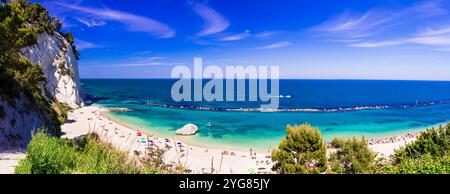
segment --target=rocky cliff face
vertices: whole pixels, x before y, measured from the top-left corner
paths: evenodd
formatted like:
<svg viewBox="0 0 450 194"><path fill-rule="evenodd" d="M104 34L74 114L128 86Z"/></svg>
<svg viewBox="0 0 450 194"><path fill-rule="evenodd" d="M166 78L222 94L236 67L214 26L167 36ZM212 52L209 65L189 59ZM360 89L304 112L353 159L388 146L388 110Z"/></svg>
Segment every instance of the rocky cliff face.
<svg viewBox="0 0 450 194"><path fill-rule="evenodd" d="M56 33L52 37L46 33L38 35L38 43L34 46L23 49L23 53L29 60L33 64L39 65L42 69L47 80L45 87L50 94L59 102L68 104L71 108L76 108L83 105L78 69L78 65L71 46L60 34Z"/></svg>
<svg viewBox="0 0 450 194"><path fill-rule="evenodd" d="M22 53L32 64L40 66L47 81L42 87L42 96L46 97L49 101L57 101L68 105L73 108L83 106L83 102L76 58L70 45L60 34L51 35L45 33L38 35L38 40L36 45L22 49ZM5 99L0 95L0 145L8 145L12 146L21 145L26 145L31 138L32 133L42 127L51 120L49 115L44 114L35 108L33 104L28 98L23 95L12 102Z"/></svg>
<svg viewBox="0 0 450 194"><path fill-rule="evenodd" d="M14 103L12 104L5 99L0 96L0 146L13 147L18 147L16 146L24 147L28 142L31 139L32 133L36 132L38 129L44 125L44 123L50 119L48 115L44 115L32 108L33 106L30 101L30 100L23 96L19 98L15 99Z"/></svg>

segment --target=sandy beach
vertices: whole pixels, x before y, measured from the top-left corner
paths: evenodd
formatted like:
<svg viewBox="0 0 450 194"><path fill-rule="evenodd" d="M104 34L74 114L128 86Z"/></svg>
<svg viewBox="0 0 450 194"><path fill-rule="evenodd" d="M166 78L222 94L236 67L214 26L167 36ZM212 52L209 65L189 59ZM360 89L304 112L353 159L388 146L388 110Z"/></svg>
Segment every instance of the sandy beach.
<svg viewBox="0 0 450 194"><path fill-rule="evenodd" d="M250 149L246 152L241 150L219 149L214 149L192 145L172 139L157 137L149 133L141 131L142 135L138 138L137 131L131 128L114 121L106 117L102 114L109 109L92 106L87 106L76 110L69 113L67 122L62 125L63 138L68 138L72 139L93 132L98 133L103 140L111 143L118 148L131 154L138 152L143 156L147 146L156 146L166 150L164 161L168 164L176 165L180 164L186 166L188 170L187 173L201 174L208 173L236 174L261 173L274 173L270 170L273 164L270 158L270 153L253 152L250 156ZM387 157L393 154L395 150L416 139L418 133L410 133L401 135L377 139L368 139L369 147L374 151L378 153L378 157ZM25 153L23 149L7 149L4 147L0 152L0 174L5 174L12 173L19 160L25 157Z"/></svg>
<svg viewBox="0 0 450 194"><path fill-rule="evenodd" d="M177 165L180 164L186 166L189 173L199 174L206 173L221 173L225 174L232 173L246 174L251 173L274 173L270 170L273 164L270 158L270 153L253 152L250 156L250 149L246 152L241 150L217 149L207 148L188 144L172 139L157 137L149 133L142 131L142 137L137 137L137 131L131 128L114 121L106 117L102 114L109 109L92 106L87 106L76 110L69 113L67 122L62 125L63 138L68 138L72 139L93 132L98 133L103 140L111 143L121 150L134 154L138 151L141 155L145 154L146 147L152 145L167 150L164 159L167 164ZM410 133L401 135L377 139L368 139L369 147L374 151L378 153L378 157L387 157L393 154L395 150L416 139L418 133ZM24 149L7 149L5 146L0 152L0 174L5 174L12 173L19 160L25 157L25 153Z"/></svg>
<svg viewBox="0 0 450 194"><path fill-rule="evenodd" d="M68 121L62 127L63 137L68 138L74 138L92 132L98 133L104 141L108 141L117 147L132 154L137 152L145 153L145 148L151 144L160 148L166 148L165 163L174 165L181 164L187 167L191 173L231 173L237 173L244 174L252 172L259 173L271 173L271 169L272 163L270 157L270 153L257 153L253 152L250 156L250 150L246 152L236 150L222 149L213 149L191 145L171 139L157 137L143 131L141 137L137 137L137 131L125 126L106 117L102 113L108 109L92 106L88 106L75 110L69 114ZM386 157L392 155L394 151L409 142L414 141L416 134L406 134L393 137L378 139L372 139L368 140L370 148L377 152L379 157Z"/></svg>
<svg viewBox="0 0 450 194"><path fill-rule="evenodd" d="M13 174L16 166L18 165L19 161L19 160L23 159L26 155L26 149L22 149L17 147L1 146L0 144L0 174Z"/></svg>
<svg viewBox="0 0 450 194"><path fill-rule="evenodd" d="M271 173L270 169L272 165L269 153L257 153L253 152L251 157L250 150L247 152L232 150L228 150L205 148L187 144L170 139L156 137L151 134L142 131L142 136L138 137L136 131L119 123L109 119L102 115L102 111L107 111L107 109L91 106L87 106L73 111L69 114L67 122L62 126L63 138L74 138L92 132L98 133L103 140L111 143L120 149L133 154L137 151L143 154L145 153L145 148L152 142L156 146L167 150L164 159L167 164L175 165L180 164L186 166L189 172L197 174L206 173L232 173L246 174L251 172L260 173Z"/></svg>

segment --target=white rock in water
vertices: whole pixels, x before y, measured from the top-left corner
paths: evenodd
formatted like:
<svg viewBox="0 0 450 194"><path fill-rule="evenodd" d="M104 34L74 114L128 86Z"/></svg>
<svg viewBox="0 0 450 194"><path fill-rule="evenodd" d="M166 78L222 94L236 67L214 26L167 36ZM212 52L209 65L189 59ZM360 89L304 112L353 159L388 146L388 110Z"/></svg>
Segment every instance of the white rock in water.
<svg viewBox="0 0 450 194"><path fill-rule="evenodd" d="M179 135L183 135L187 136L189 135L193 135L198 131L198 127L196 125L192 124L186 124L186 125L176 131L176 134Z"/></svg>

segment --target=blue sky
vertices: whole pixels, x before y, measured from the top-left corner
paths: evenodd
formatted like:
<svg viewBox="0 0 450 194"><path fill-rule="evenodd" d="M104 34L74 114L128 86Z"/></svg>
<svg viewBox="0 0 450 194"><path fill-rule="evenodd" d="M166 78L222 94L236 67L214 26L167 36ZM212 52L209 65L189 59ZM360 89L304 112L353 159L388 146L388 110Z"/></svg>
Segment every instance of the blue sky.
<svg viewBox="0 0 450 194"><path fill-rule="evenodd" d="M410 1L384 0L314 0L286 0L282 1L268 0L157 0L153 1L143 0L126 1L122 0L42 0L41 2L57 17L63 22L63 31L71 31L75 36L77 45L82 54L79 64L81 78L159 78L170 77L171 69L177 65L192 65L194 57L203 57L205 65L279 65L282 78L333 79L396 79L419 80L450 80L450 1L442 0Z"/></svg>

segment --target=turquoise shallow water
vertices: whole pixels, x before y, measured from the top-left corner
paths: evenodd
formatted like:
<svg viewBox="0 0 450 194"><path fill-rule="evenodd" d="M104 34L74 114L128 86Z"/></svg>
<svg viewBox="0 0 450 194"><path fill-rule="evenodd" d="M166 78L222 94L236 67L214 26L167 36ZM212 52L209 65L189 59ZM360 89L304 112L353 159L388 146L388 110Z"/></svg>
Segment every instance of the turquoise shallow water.
<svg viewBox="0 0 450 194"><path fill-rule="evenodd" d="M98 105L109 107L123 107L132 108L132 112L109 112L109 116L140 129L149 131L165 137L172 137L198 145L210 147L226 147L238 149L246 149L251 148L259 150L265 150L276 146L285 134L285 125L290 124L297 124L308 123L319 128L326 139L329 140L336 136L345 137L351 136L382 137L416 131L432 126L450 121L450 105L445 98L446 93L442 91L441 85L448 85L438 82L439 88L431 84L428 88L426 83L419 82L420 88L413 88L414 84L403 89L406 90L417 89L421 88L427 92L445 94L435 99L419 92L416 97L411 97L414 93L409 92L407 100L402 101L401 96L397 94L396 104L389 104L391 97L382 97L374 95L373 99L369 99L370 104L363 100L359 100L357 91L352 95L358 106L379 106L389 105L387 109L371 109L329 112L248 112L212 111L167 108L137 103L143 100L167 104L168 100L161 97L164 90L156 91L158 98L153 99L145 95L151 95L151 89L140 95L138 89L134 90L130 87L126 87L123 83L119 84L109 80L96 81L88 80L83 80L83 86L88 95ZM188 123L193 123L199 126L199 131L197 135L189 137L174 136L175 130ZM317 101L328 98L321 94L316 94ZM140 88L158 83L161 81L153 80ZM430 100L418 102L412 99L419 98L419 96ZM377 90L384 95L390 94L390 92L383 93L381 86ZM342 103L337 96L336 104ZM288 91L291 95L296 96L295 92ZM140 81L133 80L133 85ZM206 126L210 121L212 127ZM300 101L296 105L302 105Z"/></svg>

